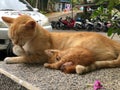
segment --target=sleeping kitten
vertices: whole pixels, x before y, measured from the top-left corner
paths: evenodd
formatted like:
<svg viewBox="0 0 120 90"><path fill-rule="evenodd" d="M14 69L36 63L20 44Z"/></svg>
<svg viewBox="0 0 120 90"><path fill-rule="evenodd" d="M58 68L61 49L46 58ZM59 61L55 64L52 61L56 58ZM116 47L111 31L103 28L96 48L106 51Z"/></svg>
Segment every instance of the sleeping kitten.
<svg viewBox="0 0 120 90"><path fill-rule="evenodd" d="M87 49L82 47L77 47L79 48L71 48L63 50L50 50L52 49L45 50L45 53L50 57L49 61L53 61L53 63L45 63L44 66L49 68L60 69L64 72L67 73L74 73L76 70L76 65L80 65L87 66L91 64L95 61L91 51Z"/></svg>

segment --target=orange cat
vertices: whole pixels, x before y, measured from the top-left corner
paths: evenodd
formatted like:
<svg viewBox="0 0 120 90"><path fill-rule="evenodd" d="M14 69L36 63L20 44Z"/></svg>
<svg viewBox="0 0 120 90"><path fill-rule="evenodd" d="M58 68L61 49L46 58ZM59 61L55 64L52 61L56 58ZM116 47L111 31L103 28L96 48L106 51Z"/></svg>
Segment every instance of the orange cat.
<svg viewBox="0 0 120 90"><path fill-rule="evenodd" d="M9 26L9 30L8 35L14 45L13 50L16 55L19 55L16 57L8 57L3 60L7 63L38 63L43 64L48 62L48 57L45 53L44 50L49 49L56 49L61 50L68 49L73 47L79 49L78 47L82 47L87 49L91 51L94 58L95 62L89 65L90 66L77 65L76 68L76 72L80 74L97 69L109 67L120 67L120 43L119 43L108 38L99 34L91 32L87 32L71 33L59 33L51 32L51 33L42 28L38 23L29 16L27 15L21 15L20 17L14 18L6 17L2 17L3 21L5 21ZM74 55L74 51L72 54Z"/></svg>
<svg viewBox="0 0 120 90"><path fill-rule="evenodd" d="M49 62L50 60L50 64L46 63L45 62L44 66L50 68L61 69L63 72L68 73L72 73L76 71L76 69L75 71L76 65L80 65L87 66L91 64L95 61L93 55L92 55L93 53L89 50L85 48L81 47L77 47L75 48L70 48L63 50L59 51L61 50L53 50L51 49L45 50L45 53L50 57Z"/></svg>

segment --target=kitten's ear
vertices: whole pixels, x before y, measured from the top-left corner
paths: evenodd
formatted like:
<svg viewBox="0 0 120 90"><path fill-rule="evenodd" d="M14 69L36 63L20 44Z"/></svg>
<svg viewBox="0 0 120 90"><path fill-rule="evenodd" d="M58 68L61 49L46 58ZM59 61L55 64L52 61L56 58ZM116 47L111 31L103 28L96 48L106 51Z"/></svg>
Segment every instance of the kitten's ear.
<svg viewBox="0 0 120 90"><path fill-rule="evenodd" d="M24 25L28 28L34 29L36 25L36 22L32 20L29 21Z"/></svg>
<svg viewBox="0 0 120 90"><path fill-rule="evenodd" d="M55 53L59 53L61 51L59 50L52 49L54 50L50 49L47 49L49 50L45 50L45 53L50 57L54 55Z"/></svg>
<svg viewBox="0 0 120 90"><path fill-rule="evenodd" d="M1 17L4 22L9 26L13 23L15 18L7 17L3 16Z"/></svg>

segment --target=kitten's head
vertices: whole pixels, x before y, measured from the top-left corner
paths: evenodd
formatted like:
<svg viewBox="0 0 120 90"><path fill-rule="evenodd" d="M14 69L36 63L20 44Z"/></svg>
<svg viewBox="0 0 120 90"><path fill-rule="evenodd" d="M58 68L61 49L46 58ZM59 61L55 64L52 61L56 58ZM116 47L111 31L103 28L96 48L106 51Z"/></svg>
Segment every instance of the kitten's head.
<svg viewBox="0 0 120 90"><path fill-rule="evenodd" d="M56 50L49 49L45 50L46 55L48 55L50 59L49 60L53 62L56 62L60 60L62 56L61 53L61 51L60 50Z"/></svg>
<svg viewBox="0 0 120 90"><path fill-rule="evenodd" d="M14 44L22 46L28 41L33 38L33 37L35 33L36 24L35 20L33 20L30 16L26 15L22 15L16 18L6 17L2 17L2 19L9 27L8 35L12 42Z"/></svg>

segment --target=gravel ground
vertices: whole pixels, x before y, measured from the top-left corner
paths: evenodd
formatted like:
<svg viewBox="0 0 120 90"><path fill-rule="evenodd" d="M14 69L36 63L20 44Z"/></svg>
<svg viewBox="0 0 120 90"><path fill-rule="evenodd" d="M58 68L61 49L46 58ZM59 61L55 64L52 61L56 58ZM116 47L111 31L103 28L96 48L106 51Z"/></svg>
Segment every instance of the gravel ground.
<svg viewBox="0 0 120 90"><path fill-rule="evenodd" d="M0 68L1 68L16 76L21 79L26 81L37 87L39 87L40 90L93 90L93 86L89 86L89 84L93 84L95 81L96 80L100 80L102 84L105 89L104 90L120 90L120 77L119 79L120 72L120 68L103 69L88 73L83 75L71 74L64 74L64 73L57 70L55 70L44 68L44 67L37 64L32 65L26 64L5 64L4 62L0 62ZM102 90L104 89L100 89Z"/></svg>
<svg viewBox="0 0 120 90"><path fill-rule="evenodd" d="M2 74L0 74L0 90L28 90L19 84L15 82L9 78Z"/></svg>

